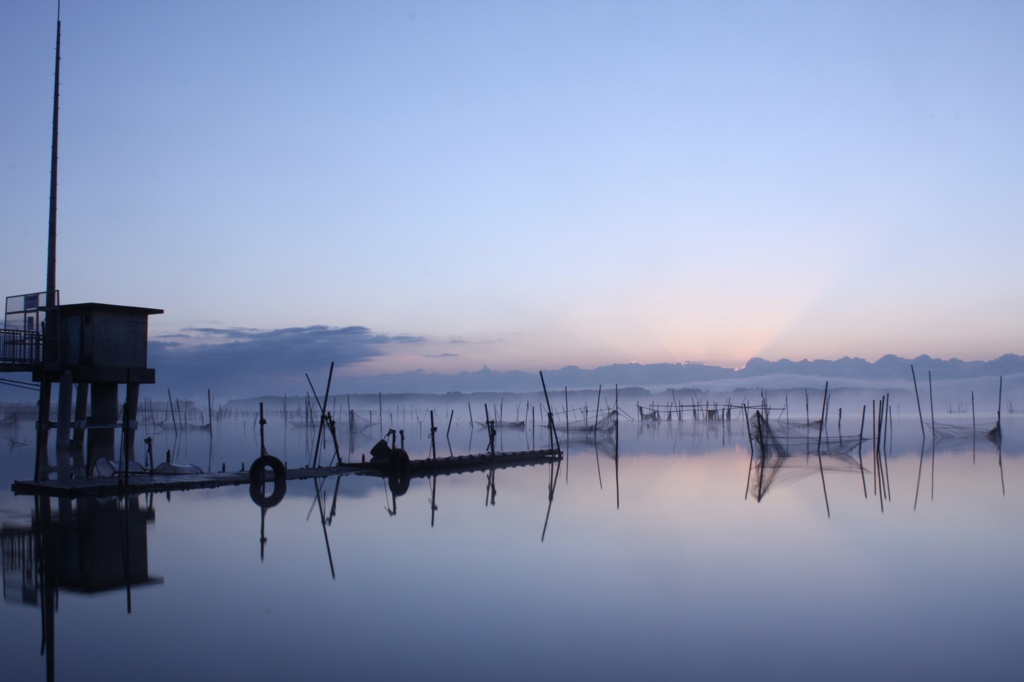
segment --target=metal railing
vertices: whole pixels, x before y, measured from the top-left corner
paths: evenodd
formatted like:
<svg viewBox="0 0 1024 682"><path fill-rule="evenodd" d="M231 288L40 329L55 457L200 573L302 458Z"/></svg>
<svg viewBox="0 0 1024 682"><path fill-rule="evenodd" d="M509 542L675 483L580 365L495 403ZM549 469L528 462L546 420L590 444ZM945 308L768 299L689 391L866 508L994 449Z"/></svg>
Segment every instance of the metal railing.
<svg viewBox="0 0 1024 682"><path fill-rule="evenodd" d="M5 329L0 329L0 365L17 366L24 366L27 370L42 362L43 350L43 336L41 332Z"/></svg>

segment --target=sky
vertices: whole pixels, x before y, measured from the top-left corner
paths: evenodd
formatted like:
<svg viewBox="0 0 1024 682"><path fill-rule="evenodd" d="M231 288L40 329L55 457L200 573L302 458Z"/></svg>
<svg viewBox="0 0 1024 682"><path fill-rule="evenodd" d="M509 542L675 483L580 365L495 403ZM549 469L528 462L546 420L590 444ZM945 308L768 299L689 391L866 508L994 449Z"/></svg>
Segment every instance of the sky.
<svg viewBox="0 0 1024 682"><path fill-rule="evenodd" d="M1024 2L334 2L65 0L61 8L62 40L57 284L64 304L92 301L163 309L150 320L150 338L173 351L299 335L338 345L338 364L351 374L593 367L611 363L699 362L740 368L750 357L782 359L932 355L982 361L1023 349L1024 157ZM0 6L0 280L5 296L44 290L56 2L5 0Z"/></svg>

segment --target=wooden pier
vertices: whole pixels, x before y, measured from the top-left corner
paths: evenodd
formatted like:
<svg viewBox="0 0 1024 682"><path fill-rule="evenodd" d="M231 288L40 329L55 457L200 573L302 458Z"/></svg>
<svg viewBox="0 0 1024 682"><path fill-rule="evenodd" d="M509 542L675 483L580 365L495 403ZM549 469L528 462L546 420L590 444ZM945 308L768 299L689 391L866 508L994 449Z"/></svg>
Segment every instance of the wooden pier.
<svg viewBox="0 0 1024 682"><path fill-rule="evenodd" d="M119 496L244 485L252 483L251 471L229 472L168 474L144 473L104 477L33 481L17 481L12 484L12 492L21 495L40 495L68 498L110 496ZM477 472L558 462L563 458L559 449L536 450L463 455L409 461L408 478L427 478L435 476ZM285 469L285 480L299 480L347 475L367 475L387 477L394 474L392 463L371 461L348 463L332 466ZM273 480L272 475L268 475L268 482Z"/></svg>

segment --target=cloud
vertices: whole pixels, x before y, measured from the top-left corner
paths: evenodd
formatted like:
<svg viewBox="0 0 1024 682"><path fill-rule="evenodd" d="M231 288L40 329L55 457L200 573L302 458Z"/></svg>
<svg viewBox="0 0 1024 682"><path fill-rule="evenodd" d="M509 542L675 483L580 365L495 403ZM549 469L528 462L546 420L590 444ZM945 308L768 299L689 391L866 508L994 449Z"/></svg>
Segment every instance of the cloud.
<svg viewBox="0 0 1024 682"><path fill-rule="evenodd" d="M283 391L300 392L307 390L306 373L322 382L331 363L335 363L335 369L356 364L387 354L388 346L420 343L424 338L410 335L389 336L375 333L363 326L342 327L311 326L264 330L245 328L189 328L180 333L154 339L149 343L149 366L156 368L158 384L186 394L195 394L210 389L221 396L277 394Z"/></svg>

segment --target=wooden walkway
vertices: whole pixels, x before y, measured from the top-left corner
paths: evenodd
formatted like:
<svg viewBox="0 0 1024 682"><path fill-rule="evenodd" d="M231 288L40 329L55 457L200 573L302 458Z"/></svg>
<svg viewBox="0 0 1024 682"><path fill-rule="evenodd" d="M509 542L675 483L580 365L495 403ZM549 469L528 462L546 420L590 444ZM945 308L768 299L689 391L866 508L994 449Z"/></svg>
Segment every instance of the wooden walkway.
<svg viewBox="0 0 1024 682"><path fill-rule="evenodd" d="M246 485L251 483L249 471L188 474L132 474L124 476L37 481L17 481L12 484L12 492L21 495L41 495L64 498L118 496ZM408 478L425 478L434 476L486 471L556 462L562 459L562 452L557 449L475 454L409 461ZM285 480L297 480L348 475L373 475L386 477L394 471L390 463L370 462L346 463L334 466L285 469Z"/></svg>

